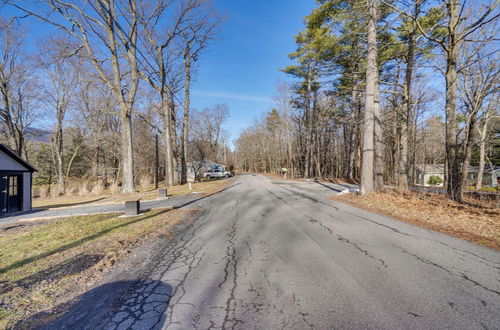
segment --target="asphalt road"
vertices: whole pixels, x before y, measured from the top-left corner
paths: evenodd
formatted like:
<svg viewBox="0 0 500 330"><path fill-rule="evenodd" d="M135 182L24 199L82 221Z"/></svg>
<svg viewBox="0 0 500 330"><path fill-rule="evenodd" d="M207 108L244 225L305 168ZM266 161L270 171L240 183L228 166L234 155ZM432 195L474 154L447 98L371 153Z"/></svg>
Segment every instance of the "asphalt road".
<svg viewBox="0 0 500 330"><path fill-rule="evenodd" d="M201 209L198 218L179 229L175 239L161 249L146 253L148 268L140 275L123 275L119 282L109 283L84 296L75 308L47 328L128 329L398 329L500 329L500 253L487 248L328 200L261 176L243 175L234 181L231 187L216 195L199 201L195 206Z"/></svg>

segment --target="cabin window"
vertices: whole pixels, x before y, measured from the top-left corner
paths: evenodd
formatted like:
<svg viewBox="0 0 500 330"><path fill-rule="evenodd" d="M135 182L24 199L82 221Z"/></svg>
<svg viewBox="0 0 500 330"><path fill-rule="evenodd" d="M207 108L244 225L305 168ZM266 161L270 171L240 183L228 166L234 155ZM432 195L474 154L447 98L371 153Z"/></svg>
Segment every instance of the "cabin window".
<svg viewBox="0 0 500 330"><path fill-rule="evenodd" d="M10 176L9 179L9 196L14 196L18 195L18 177L16 176Z"/></svg>

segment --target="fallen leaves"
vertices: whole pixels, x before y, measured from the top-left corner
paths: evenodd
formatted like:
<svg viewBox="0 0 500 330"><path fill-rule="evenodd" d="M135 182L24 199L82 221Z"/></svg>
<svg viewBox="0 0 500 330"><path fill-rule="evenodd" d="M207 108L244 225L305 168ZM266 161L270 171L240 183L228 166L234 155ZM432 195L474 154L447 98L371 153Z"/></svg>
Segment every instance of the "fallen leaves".
<svg viewBox="0 0 500 330"><path fill-rule="evenodd" d="M331 196L332 199L347 203L373 212L391 216L403 221L445 233L499 250L500 250L500 209L495 201L483 201L470 198L463 203L457 203L440 194L403 191L388 189L381 192L364 196L353 194L347 194L340 196Z"/></svg>

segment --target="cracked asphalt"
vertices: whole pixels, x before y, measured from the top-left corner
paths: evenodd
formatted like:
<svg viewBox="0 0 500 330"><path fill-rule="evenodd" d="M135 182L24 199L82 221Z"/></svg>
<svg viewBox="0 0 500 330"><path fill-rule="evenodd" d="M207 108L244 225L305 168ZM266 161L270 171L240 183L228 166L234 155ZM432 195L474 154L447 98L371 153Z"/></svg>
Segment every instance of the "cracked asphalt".
<svg viewBox="0 0 500 330"><path fill-rule="evenodd" d="M152 249L147 253L147 268L139 275L121 277L122 282L108 283L111 289L94 290L63 317L46 328L95 329L387 329L500 329L500 253L493 250L436 232L417 227L300 191L258 175L241 175L226 190L189 206L201 209L196 219L178 229L174 239L160 249Z"/></svg>

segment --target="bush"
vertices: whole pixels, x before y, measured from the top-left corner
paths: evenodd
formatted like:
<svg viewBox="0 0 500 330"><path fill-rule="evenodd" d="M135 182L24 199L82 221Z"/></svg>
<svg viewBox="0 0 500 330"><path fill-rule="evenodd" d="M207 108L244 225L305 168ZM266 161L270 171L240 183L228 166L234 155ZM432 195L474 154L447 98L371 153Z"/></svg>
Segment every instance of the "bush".
<svg viewBox="0 0 500 330"><path fill-rule="evenodd" d="M437 175L433 175L429 177L428 184L433 185L439 185L443 183L443 179L439 176Z"/></svg>

